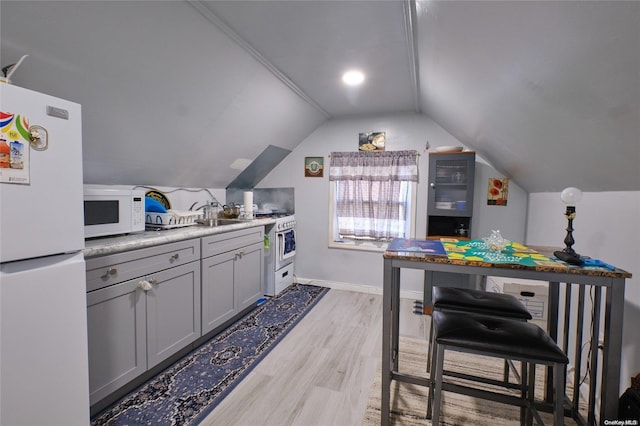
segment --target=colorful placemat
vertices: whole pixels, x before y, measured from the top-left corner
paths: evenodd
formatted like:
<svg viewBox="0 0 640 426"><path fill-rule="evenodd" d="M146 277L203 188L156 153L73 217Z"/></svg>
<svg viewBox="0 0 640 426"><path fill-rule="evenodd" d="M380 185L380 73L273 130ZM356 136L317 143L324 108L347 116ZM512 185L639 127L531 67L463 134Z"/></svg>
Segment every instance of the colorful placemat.
<svg viewBox="0 0 640 426"><path fill-rule="evenodd" d="M443 244L438 240L426 240L408 239L396 238L390 242L387 248L388 251L405 252L413 252L427 255L442 256L446 256L447 254L444 249Z"/></svg>
<svg viewBox="0 0 640 426"><path fill-rule="evenodd" d="M462 240L441 238L441 242L447 255L450 260L474 261L495 264L510 264L535 267L536 266L552 266L556 267L564 264L563 263L550 258L517 242L511 242L501 251L494 251L489 249L486 243L482 240Z"/></svg>

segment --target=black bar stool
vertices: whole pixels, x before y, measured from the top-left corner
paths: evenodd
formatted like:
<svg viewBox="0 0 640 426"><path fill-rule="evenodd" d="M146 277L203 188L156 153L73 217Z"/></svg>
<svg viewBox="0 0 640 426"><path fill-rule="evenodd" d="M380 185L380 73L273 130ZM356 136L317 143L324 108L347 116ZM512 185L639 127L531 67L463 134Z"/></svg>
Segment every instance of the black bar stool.
<svg viewBox="0 0 640 426"><path fill-rule="evenodd" d="M514 296L500 293L458 288L434 286L432 294L433 311L437 311L474 313L515 319L522 321L527 321L533 318L530 313L522 303ZM427 372L430 372L432 353L432 349L433 321L431 321L431 328L429 340L427 363ZM504 377L504 381L508 383L510 361L505 361ZM513 369L517 377L517 370Z"/></svg>
<svg viewBox="0 0 640 426"><path fill-rule="evenodd" d="M564 416L564 369L569 359L544 330L534 324L508 318L455 312L434 311L432 316L434 327L434 366L430 373L431 387L429 398L428 417L432 414L432 424L439 425L441 399L443 390L522 407L520 416L521 424L531 424L534 415L539 423L543 423L535 407L534 389L535 381L535 368L538 364L551 366L553 370L554 384L554 401L553 408L555 425L562 425ZM520 388L520 397L442 381L445 351L455 351L505 359L511 359L523 362L523 382Z"/></svg>

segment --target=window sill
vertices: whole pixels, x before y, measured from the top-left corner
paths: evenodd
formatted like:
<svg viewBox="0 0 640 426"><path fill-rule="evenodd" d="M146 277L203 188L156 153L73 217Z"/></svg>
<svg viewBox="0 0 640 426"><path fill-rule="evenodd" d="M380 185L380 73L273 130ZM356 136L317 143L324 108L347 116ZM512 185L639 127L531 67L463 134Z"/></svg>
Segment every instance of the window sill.
<svg viewBox="0 0 640 426"><path fill-rule="evenodd" d="M374 252L383 253L386 249L389 243L375 243L367 242L357 243L349 241L343 242L332 241L327 245L331 249L342 249L360 251Z"/></svg>

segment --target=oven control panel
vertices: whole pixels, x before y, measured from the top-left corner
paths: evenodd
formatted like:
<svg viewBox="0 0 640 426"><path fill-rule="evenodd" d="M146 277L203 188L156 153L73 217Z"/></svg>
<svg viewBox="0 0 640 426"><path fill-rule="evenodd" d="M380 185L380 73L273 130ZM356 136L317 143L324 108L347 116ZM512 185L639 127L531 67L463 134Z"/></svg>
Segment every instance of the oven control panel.
<svg viewBox="0 0 640 426"><path fill-rule="evenodd" d="M291 229L295 227L296 223L295 218L291 216L291 217L282 218L277 220L276 223L276 231L281 231Z"/></svg>

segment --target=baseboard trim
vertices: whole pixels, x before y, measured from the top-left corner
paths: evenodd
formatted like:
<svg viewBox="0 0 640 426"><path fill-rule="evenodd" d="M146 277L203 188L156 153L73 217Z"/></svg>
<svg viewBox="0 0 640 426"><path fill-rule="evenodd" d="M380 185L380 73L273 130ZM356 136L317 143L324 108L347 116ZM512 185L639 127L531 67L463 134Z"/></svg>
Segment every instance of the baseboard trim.
<svg viewBox="0 0 640 426"><path fill-rule="evenodd" d="M349 283L330 281L315 279L304 278L296 276L294 281L303 284L315 285L328 288L349 291L372 294L377 294L382 295L382 288L377 286L372 286L360 284ZM423 300L423 291L402 290L401 288L400 296L402 298L414 300Z"/></svg>

